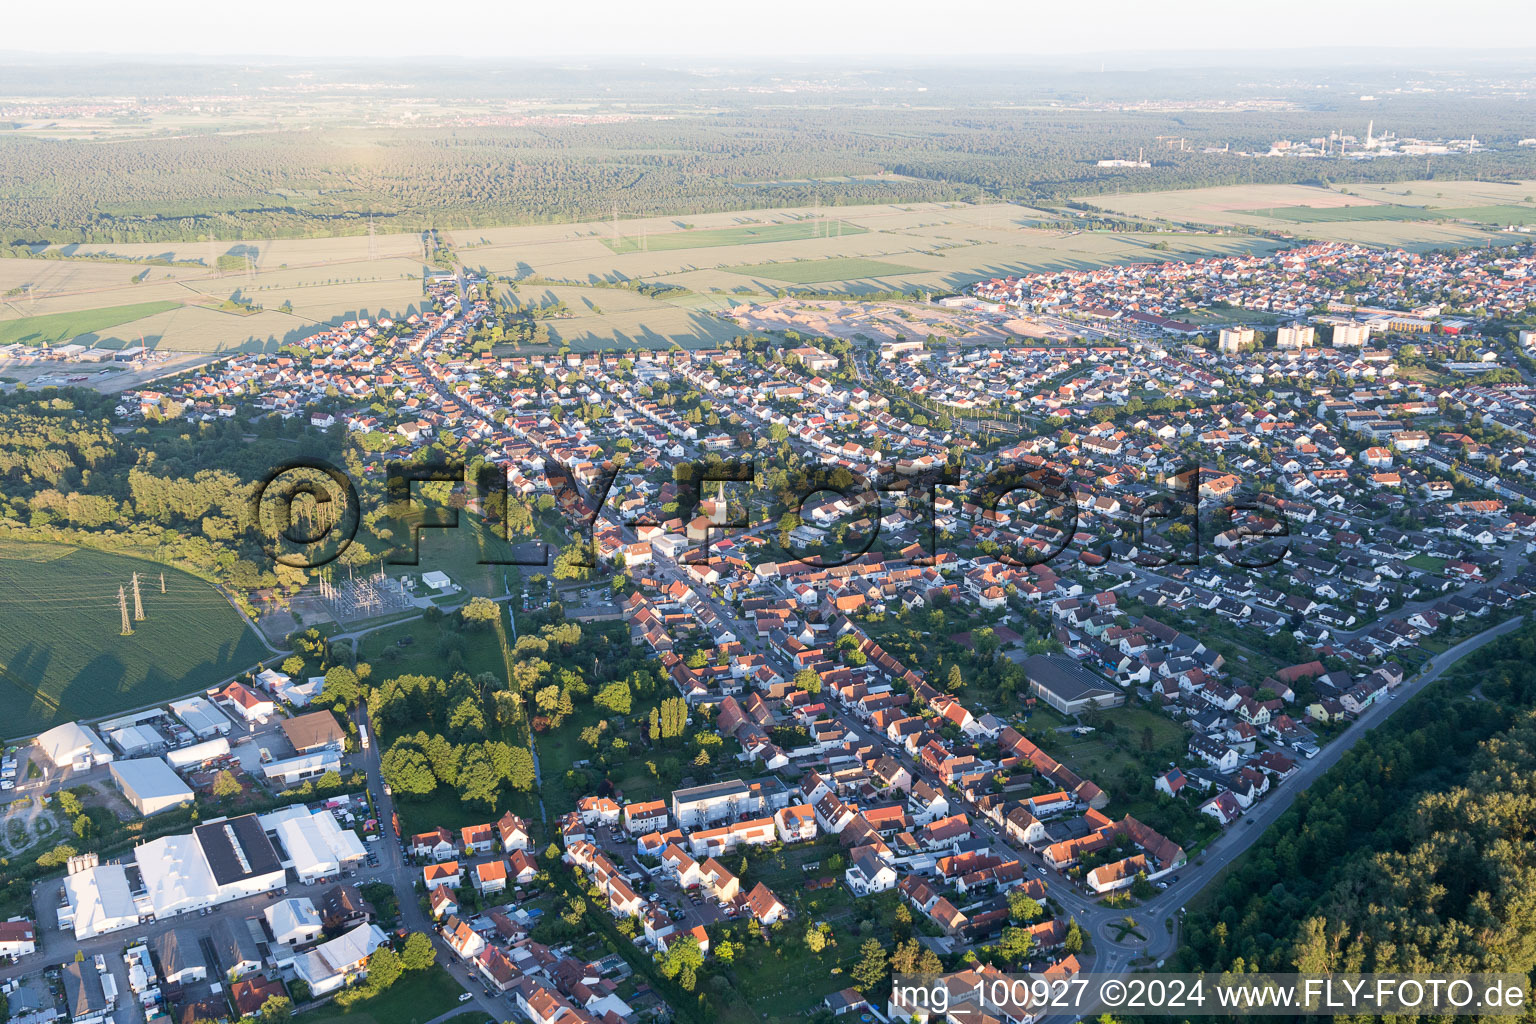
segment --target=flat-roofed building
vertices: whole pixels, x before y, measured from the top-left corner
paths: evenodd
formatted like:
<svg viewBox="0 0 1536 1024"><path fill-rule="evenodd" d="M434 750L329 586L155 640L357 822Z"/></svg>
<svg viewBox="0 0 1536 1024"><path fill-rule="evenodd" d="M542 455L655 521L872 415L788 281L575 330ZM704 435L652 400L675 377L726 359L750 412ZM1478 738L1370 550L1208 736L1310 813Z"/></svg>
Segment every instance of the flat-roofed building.
<svg viewBox="0 0 1536 1024"><path fill-rule="evenodd" d="M1310 326L1295 324L1279 328L1277 335L1277 348L1284 350L1295 350L1313 347L1315 342L1315 329Z"/></svg>
<svg viewBox="0 0 1536 1024"><path fill-rule="evenodd" d="M109 769L114 781L130 804L142 815L147 816L178 807L193 800L193 793L161 757L149 757L118 760L111 763Z"/></svg>
<svg viewBox="0 0 1536 1024"><path fill-rule="evenodd" d="M1368 343L1370 336L1370 326L1362 323L1338 323L1333 326L1331 340L1333 348L1341 348L1362 347Z"/></svg>
<svg viewBox="0 0 1536 1024"><path fill-rule="evenodd" d="M672 811L677 824L684 829L714 822L726 821L747 813L755 813L761 810L760 801L754 799L751 787L740 779L725 781L674 791L672 795Z"/></svg>
<svg viewBox="0 0 1536 1024"><path fill-rule="evenodd" d="M341 758L339 753L330 749L322 749L314 752L267 764L262 766L263 773L267 779L288 786L295 785L305 780L317 777L328 771L339 771L341 766Z"/></svg>
<svg viewBox="0 0 1536 1024"><path fill-rule="evenodd" d="M220 891L221 899L231 900L266 892L282 887L286 882L286 873L276 851L257 817L253 815L243 815L238 817L199 825L194 830Z"/></svg>

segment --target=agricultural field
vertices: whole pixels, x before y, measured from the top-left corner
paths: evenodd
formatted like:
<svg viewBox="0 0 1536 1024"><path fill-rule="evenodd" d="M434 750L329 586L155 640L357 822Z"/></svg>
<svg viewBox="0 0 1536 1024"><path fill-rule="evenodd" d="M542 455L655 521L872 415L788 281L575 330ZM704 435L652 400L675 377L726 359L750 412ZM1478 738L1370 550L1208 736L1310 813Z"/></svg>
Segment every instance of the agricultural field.
<svg viewBox="0 0 1536 1024"><path fill-rule="evenodd" d="M721 246L735 246L784 241L794 241L822 237L840 237L845 233L852 235L864 233L868 229L843 221L810 220L801 222L677 232L638 236L621 234L617 240L605 239L604 243L614 252L620 254L642 251L663 251Z"/></svg>
<svg viewBox="0 0 1536 1024"><path fill-rule="evenodd" d="M78 341L82 344L95 341L99 332L178 308L177 302L160 301L76 311L31 316L0 322L0 344L22 343L40 345L50 345Z"/></svg>
<svg viewBox="0 0 1536 1024"><path fill-rule="evenodd" d="M1300 223L1326 223L1368 221L1403 221L1426 220L1447 217L1449 213L1429 210L1423 207L1387 204L1324 207L1298 206L1239 211L1247 215Z"/></svg>
<svg viewBox="0 0 1536 1024"><path fill-rule="evenodd" d="M752 265L730 268L732 273L753 277L762 277L795 284L806 284L897 277L921 272L918 268L871 259L834 257L828 259Z"/></svg>
<svg viewBox="0 0 1536 1024"><path fill-rule="evenodd" d="M1352 197L1377 202L1423 205L1432 208L1473 208L1487 206L1530 205L1536 197L1536 181L1421 181L1377 184L1363 183L1344 186Z"/></svg>
<svg viewBox="0 0 1536 1024"><path fill-rule="evenodd" d="M32 735L67 720L105 716L208 687L254 665L269 653L224 596L209 584L189 574L138 559L68 546L0 543L0 703L7 709L6 735ZM117 591L139 572L145 619L135 623L132 636L121 636Z"/></svg>
<svg viewBox="0 0 1536 1024"><path fill-rule="evenodd" d="M515 280L542 279L502 293L528 305L559 298L571 314L547 321L552 341L576 350L716 346L737 332L715 314L792 286L851 293L885 289L949 292L981 278L1038 270L1096 267L1122 261L1178 259L1229 252L1272 251L1278 243L1252 236L1090 232L1044 227L1065 215L1012 204L916 203L839 207L834 217L810 208L704 214L681 221L667 216L624 220L616 243L610 223L594 222L440 231L467 269ZM95 343L112 348L135 344L180 352L273 351L340 320L420 312L424 265L420 235L350 237L54 247L58 255L93 255L110 259L0 259L0 330L36 331L13 324L24 318L66 313L105 317L108 310L145 305L137 319L97 319ZM1308 193L1364 204L1323 190L1296 187L1277 206L1309 205ZM675 290L655 297L614 285L670 284ZM231 298L263 307L248 315L221 308ZM1270 197L1249 195L1235 209L1255 209Z"/></svg>
<svg viewBox="0 0 1536 1024"><path fill-rule="evenodd" d="M1296 225L1306 237L1404 248L1420 251L1441 246L1485 243L1494 227L1536 223L1536 182L1470 182L1416 181L1386 184L1352 184L1330 188L1302 185L1229 186L1164 192L1109 194L1088 200L1106 211L1147 218L1225 227L1285 228Z"/></svg>
<svg viewBox="0 0 1536 1024"><path fill-rule="evenodd" d="M1456 220L1492 225L1522 225L1536 223L1536 206L1503 205L1462 208L1382 204L1367 206L1329 207L1296 207L1243 211L1247 214L1298 223L1322 223L1388 221L1433 221Z"/></svg>

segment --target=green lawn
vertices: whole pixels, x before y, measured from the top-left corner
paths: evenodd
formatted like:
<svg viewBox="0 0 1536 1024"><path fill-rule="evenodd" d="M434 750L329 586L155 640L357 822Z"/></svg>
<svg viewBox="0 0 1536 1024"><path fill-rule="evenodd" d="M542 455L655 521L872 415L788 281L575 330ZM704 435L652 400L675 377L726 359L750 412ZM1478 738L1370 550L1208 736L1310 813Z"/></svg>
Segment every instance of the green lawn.
<svg viewBox="0 0 1536 1024"><path fill-rule="evenodd" d="M846 972L856 964L863 939L839 928L836 932L836 945L827 947L818 955L797 942L793 947L777 937L771 945L751 940L745 942L729 971L731 1001L720 1008L718 1020L729 1022L761 1021L805 1021L828 994L854 984ZM786 927L804 931L805 921L792 921Z"/></svg>
<svg viewBox="0 0 1536 1024"><path fill-rule="evenodd" d="M295 1016L292 1024L417 1024L421 1024L454 1009L464 989L439 965L425 971L404 973L394 986L381 995L346 1008L328 1004ZM474 1010L452 1018L464 1024L474 1024L468 1014L484 1015Z"/></svg>
<svg viewBox="0 0 1536 1024"><path fill-rule="evenodd" d="M1437 574L1441 573L1446 563L1445 559L1438 558L1420 553L1407 559L1407 564L1423 571Z"/></svg>
<svg viewBox="0 0 1536 1024"><path fill-rule="evenodd" d="M482 672L491 672L502 678L505 673L500 647L494 632L490 630L461 632L452 627L459 621L458 612L450 612L441 623L417 620L382 629L362 638L358 660L370 662L376 678L380 680L408 674L447 677L459 661L450 658L450 652L457 652L463 670L473 677ZM401 640L410 641L402 647Z"/></svg>
<svg viewBox="0 0 1536 1024"><path fill-rule="evenodd" d="M729 272L750 277L758 277L795 284L806 284L857 280L923 273L920 268L860 257L835 257L826 259L749 265L726 268Z"/></svg>
<svg viewBox="0 0 1536 1024"><path fill-rule="evenodd" d="M754 225L715 229L648 234L644 241L644 251L659 251L804 240L820 237L851 236L866 233L867 229L848 222L828 221L806 221L793 223ZM626 235L621 232L619 241L606 237L603 242L618 255L642 251L639 235Z"/></svg>
<svg viewBox="0 0 1536 1024"><path fill-rule="evenodd" d="M22 342L37 345L67 342L79 336L114 327L180 307L180 303L169 301L155 301L142 303L28 317L12 320L0 321L0 345Z"/></svg>
<svg viewBox="0 0 1536 1024"><path fill-rule="evenodd" d="M425 528L419 531L418 565L385 564L385 571L394 576L415 575L434 570L446 573L459 587L475 595L496 597L505 594L504 584L518 574L525 580L537 573L548 575L549 570L539 566L513 565L513 559L532 560L540 555L527 541L511 542L502 538L478 516L460 511L458 528ZM563 543L563 538L552 530L545 539L553 543ZM409 552L403 549L397 557L409 557Z"/></svg>
<svg viewBox="0 0 1536 1024"><path fill-rule="evenodd" d="M0 543L0 703L6 710L5 735L31 735L65 721L104 716L203 689L254 665L269 654L224 596L210 584L184 572L126 556L59 545ZM128 588L133 572L139 572L145 620L133 623L133 635L120 636L119 586ZM133 602L130 588L127 597L131 616ZM163 571L166 593L159 591Z"/></svg>
<svg viewBox="0 0 1536 1024"><path fill-rule="evenodd" d="M1119 775L1129 766L1139 766L1144 751L1154 751L1162 761L1174 759L1186 752L1187 734L1181 726L1162 714L1144 707L1127 706L1103 711L1095 732L1080 737L1071 733L1054 733L1037 740L1040 746L1084 779L1093 781L1115 798Z"/></svg>

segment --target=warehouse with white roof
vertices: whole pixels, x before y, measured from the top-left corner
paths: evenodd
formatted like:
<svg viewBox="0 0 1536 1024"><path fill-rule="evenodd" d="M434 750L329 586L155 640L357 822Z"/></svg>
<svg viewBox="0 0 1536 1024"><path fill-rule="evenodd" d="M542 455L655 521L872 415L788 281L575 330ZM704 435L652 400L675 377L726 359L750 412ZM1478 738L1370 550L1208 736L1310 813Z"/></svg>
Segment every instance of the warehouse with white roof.
<svg viewBox="0 0 1536 1024"><path fill-rule="evenodd" d="M157 920L221 903L219 887L200 844L194 835L174 835L153 840L136 848L135 857L149 902Z"/></svg>
<svg viewBox="0 0 1536 1024"><path fill-rule="evenodd" d="M125 757L133 757L157 752L167 745L165 739L151 726L144 723L126 726L107 733L107 737Z"/></svg>
<svg viewBox="0 0 1536 1024"><path fill-rule="evenodd" d="M165 758L174 768L181 769L195 768L210 761L229 755L231 750L228 740L220 736L191 746L168 751Z"/></svg>
<svg viewBox="0 0 1536 1024"><path fill-rule="evenodd" d="M140 814L147 816L177 807L193 800L193 792L161 757L150 757L114 761L108 768L119 789Z"/></svg>
<svg viewBox="0 0 1536 1024"><path fill-rule="evenodd" d="M341 766L341 755L333 749L325 749L314 752L262 765L262 770L268 781L279 783L285 786L293 786L305 780L317 777L328 771L339 771Z"/></svg>
<svg viewBox="0 0 1536 1024"><path fill-rule="evenodd" d="M69 721L38 735L37 744L55 767L84 769L111 762L114 758L113 753L91 729Z"/></svg>
<svg viewBox="0 0 1536 1024"><path fill-rule="evenodd" d="M303 884L337 876L341 869L357 864L366 858L366 850L354 831L341 828L331 812L323 809L312 813L302 806L296 805L277 810L260 818L263 827L276 835L284 860L284 866L291 868Z"/></svg>
<svg viewBox="0 0 1536 1024"><path fill-rule="evenodd" d="M170 703L170 710L200 739L206 739L216 735L228 735L234 724L206 698L198 696Z"/></svg>
<svg viewBox="0 0 1536 1024"><path fill-rule="evenodd" d="M83 939L138 925L140 914L133 898L125 867L117 864L91 866L64 878L65 905L59 909L57 919L61 929L72 929L77 939Z"/></svg>

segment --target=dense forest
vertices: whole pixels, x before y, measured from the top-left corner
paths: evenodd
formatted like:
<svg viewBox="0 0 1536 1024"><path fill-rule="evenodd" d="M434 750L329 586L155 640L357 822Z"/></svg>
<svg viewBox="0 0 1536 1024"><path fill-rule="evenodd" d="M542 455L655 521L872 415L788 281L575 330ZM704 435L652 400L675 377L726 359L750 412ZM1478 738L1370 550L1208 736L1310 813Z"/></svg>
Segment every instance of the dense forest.
<svg viewBox="0 0 1536 1024"><path fill-rule="evenodd" d="M1536 813L1536 626L1529 624L1470 657L1455 676L1431 686L1379 728L1368 733L1272 827L1201 908L1190 911L1184 929L1183 968L1245 971L1358 972L1530 972L1536 965Z"/></svg>
<svg viewBox="0 0 1536 1024"><path fill-rule="evenodd" d="M227 123L213 117L205 130L164 134L146 113L144 130L106 141L44 137L11 130L25 122L0 120L0 243L150 242L364 233L370 220L385 232L599 219L611 216L678 215L783 206L998 199L1048 205L1098 193L1255 182L1376 181L1423 177L1527 178L1536 176L1536 148L1517 145L1529 132L1525 104L1440 96L1395 98L1386 129L1431 138L1474 134L1494 149L1437 161L1408 157L1357 160L1257 159L1220 149L1265 151L1276 138L1307 139L1339 129L1364 136L1366 115L1334 103L1258 101L1254 110L1098 103L1039 85L1014 104L1019 86L1000 76L989 100L982 82L930 74L885 82L825 80L818 104L789 91L772 100L726 98L707 81L586 83L593 114L584 118L496 116L493 105L471 107L461 117L407 119L359 101L319 97L297 123L279 84L268 101L230 101ZM582 97L577 84L526 80L539 102ZM1146 169L1097 167L1100 159L1134 157L1141 149L1153 165ZM881 86L923 95L921 104L895 106L881 99ZM259 132L220 130L255 118L267 125ZM1216 91L1241 87L1214 79L1204 87ZM448 75L443 88L465 86L465 78ZM496 75L486 88L508 87Z"/></svg>

